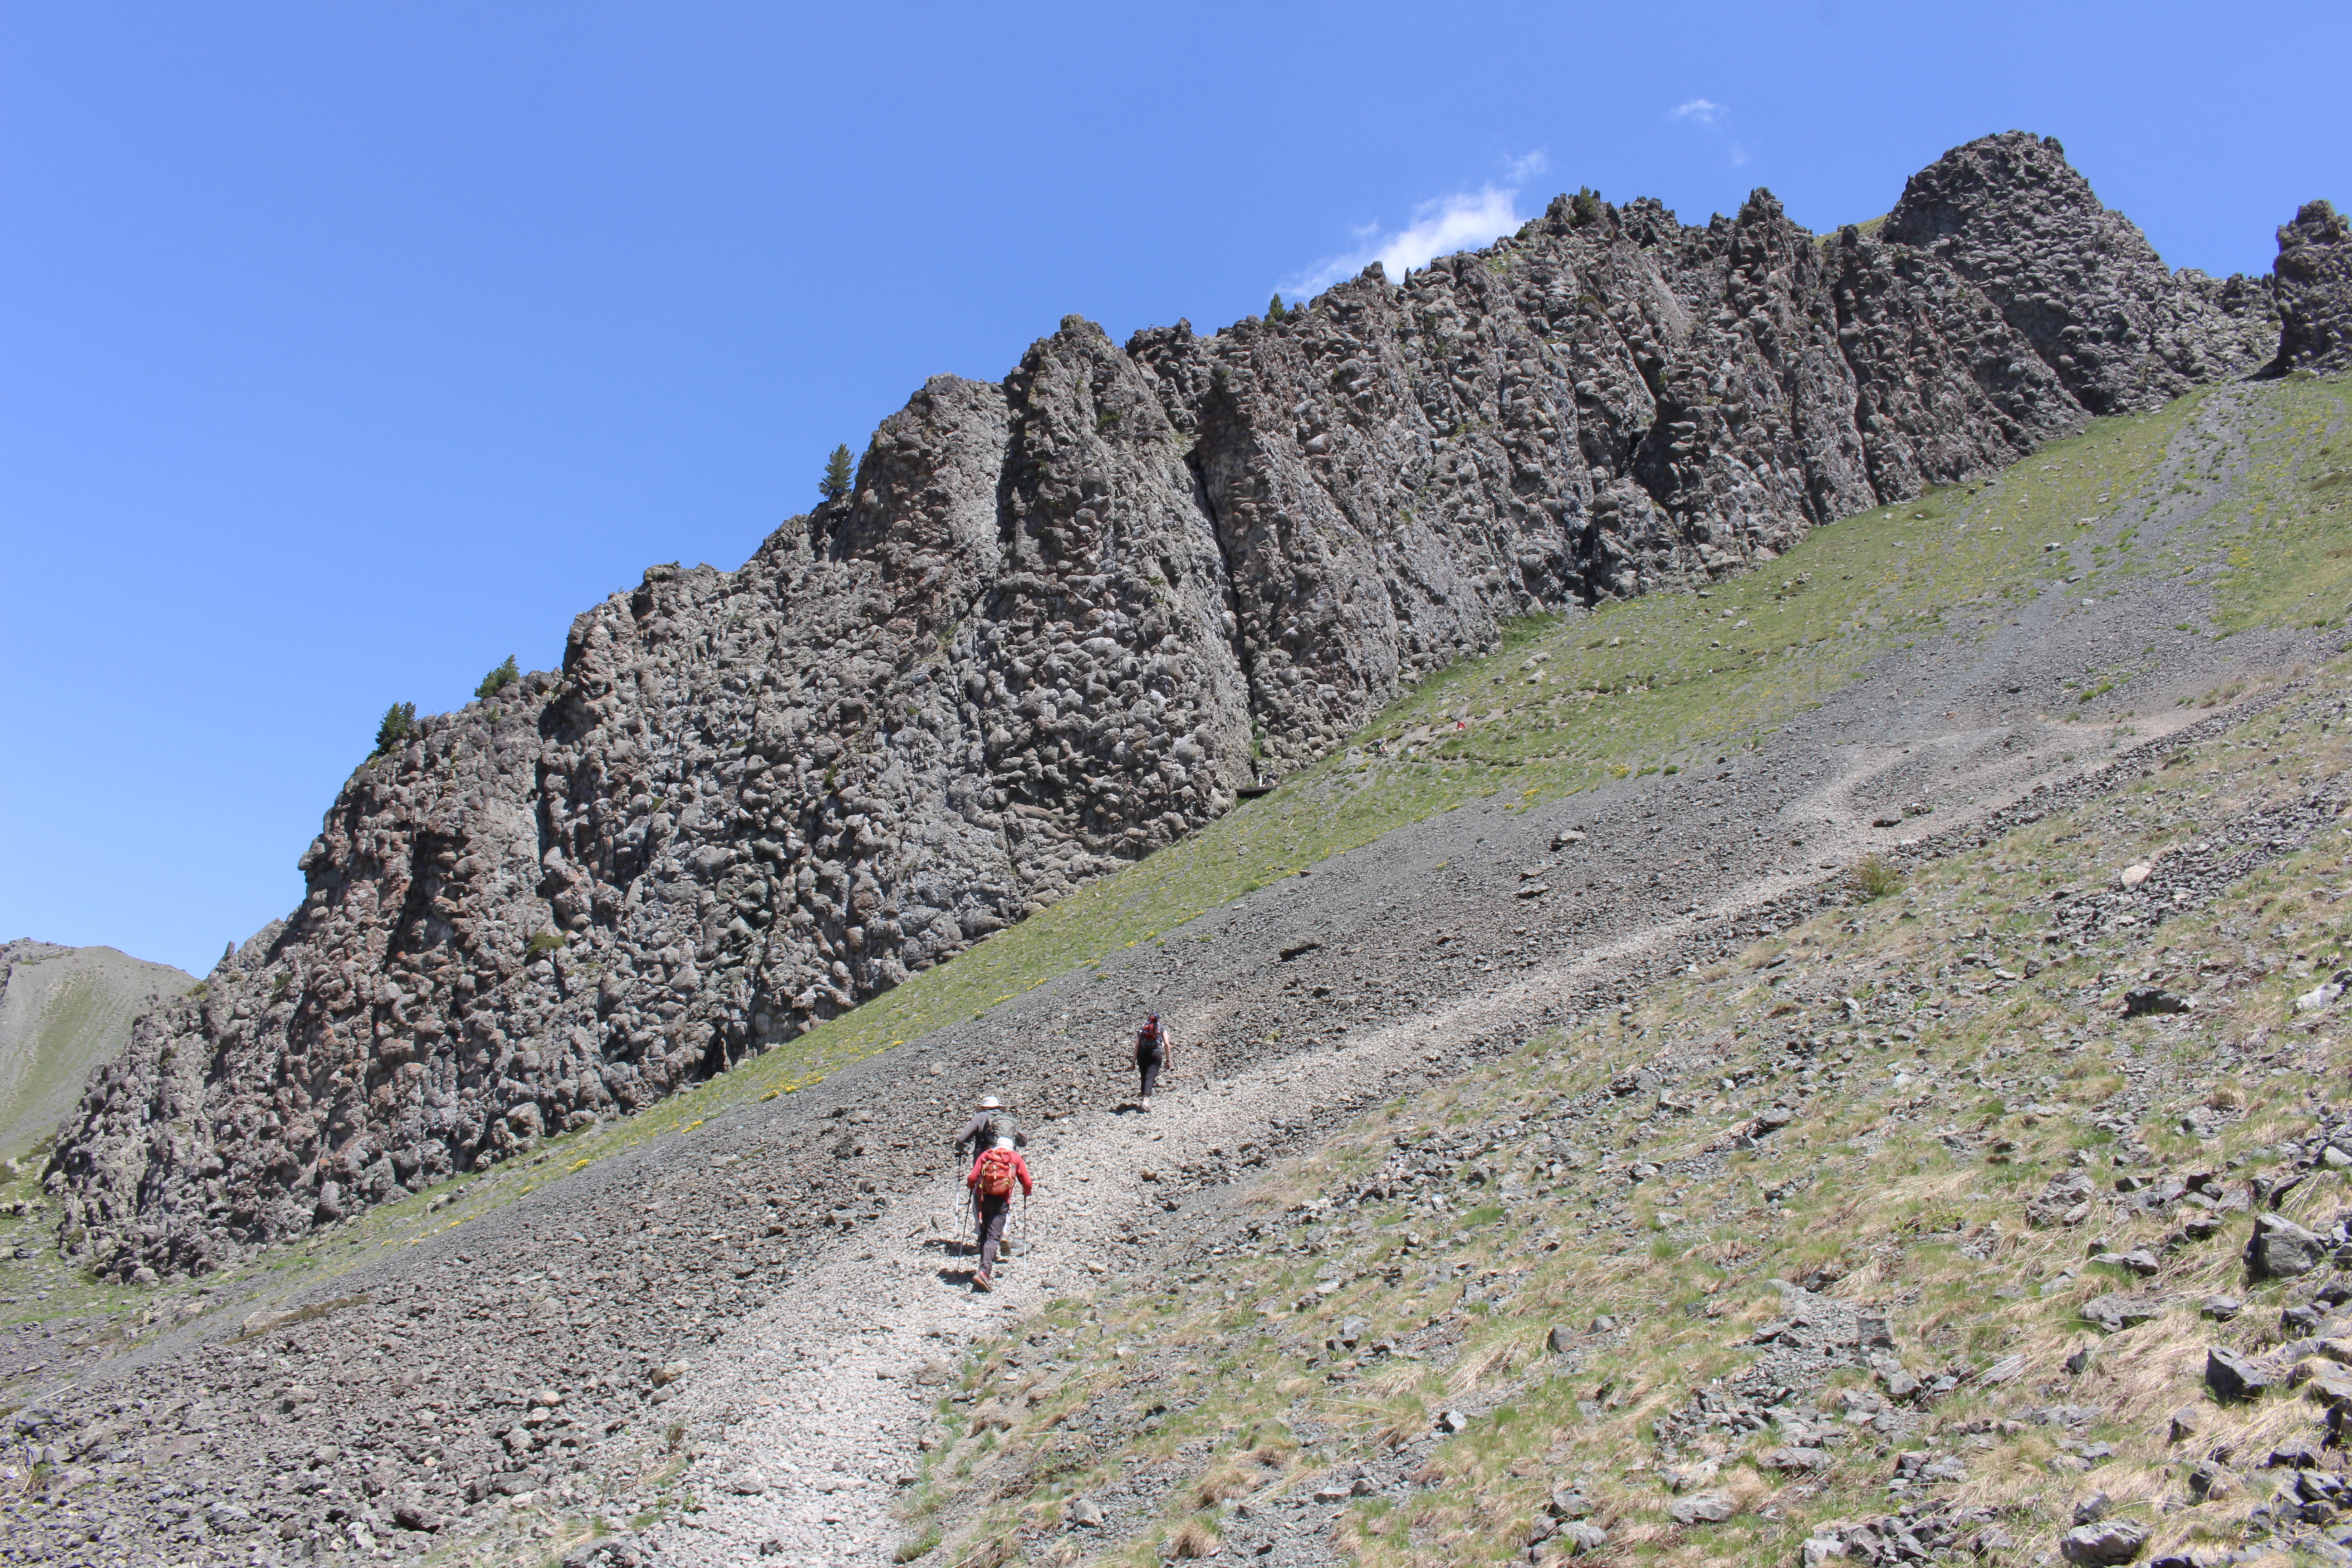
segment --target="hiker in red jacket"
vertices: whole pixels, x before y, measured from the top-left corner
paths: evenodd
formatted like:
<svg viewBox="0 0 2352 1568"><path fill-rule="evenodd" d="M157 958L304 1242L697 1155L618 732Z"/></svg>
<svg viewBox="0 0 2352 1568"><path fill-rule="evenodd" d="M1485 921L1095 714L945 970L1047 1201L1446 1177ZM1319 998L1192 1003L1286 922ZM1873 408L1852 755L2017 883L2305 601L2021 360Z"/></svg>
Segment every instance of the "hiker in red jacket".
<svg viewBox="0 0 2352 1568"><path fill-rule="evenodd" d="M1031 1175L1020 1152L1005 1138L980 1154L967 1178L967 1186L972 1192L980 1239L980 1264L972 1280L975 1290L992 1290L992 1271L1003 1241L1015 1184L1025 1199L1034 1190Z"/></svg>

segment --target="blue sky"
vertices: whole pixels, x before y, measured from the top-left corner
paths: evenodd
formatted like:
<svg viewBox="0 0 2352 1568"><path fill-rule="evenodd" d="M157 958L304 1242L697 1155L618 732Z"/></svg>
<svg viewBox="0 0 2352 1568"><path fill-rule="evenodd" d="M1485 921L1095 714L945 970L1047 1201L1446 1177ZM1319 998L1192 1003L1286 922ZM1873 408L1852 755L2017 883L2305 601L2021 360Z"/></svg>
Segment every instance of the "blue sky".
<svg viewBox="0 0 2352 1568"><path fill-rule="evenodd" d="M552 667L572 616L670 559L732 566L811 499L825 451L865 436L931 373L995 379L1068 311L1126 332L1184 316L1206 331L1363 260L1479 243L1583 183L1615 199L1652 194L1696 223L1765 184L1815 228L1883 213L1911 172L1969 136L2018 126L2061 136L2074 163L2179 267L2266 270L2275 226L2315 195L2351 203L2352 96L2314 85L2307 62L2347 58L2352 26L2342 5L2264 6L2259 25L2173 5L967 5L9 4L0 13L0 935L110 945L197 970L299 899L295 860L392 700L451 708L504 656Z"/></svg>

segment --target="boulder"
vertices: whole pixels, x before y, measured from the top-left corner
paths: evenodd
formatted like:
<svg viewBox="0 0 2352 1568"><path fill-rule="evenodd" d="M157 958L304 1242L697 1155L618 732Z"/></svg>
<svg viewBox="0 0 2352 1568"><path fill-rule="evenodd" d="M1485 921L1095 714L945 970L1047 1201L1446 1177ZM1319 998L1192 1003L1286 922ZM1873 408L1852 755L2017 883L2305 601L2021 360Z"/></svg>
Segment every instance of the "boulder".
<svg viewBox="0 0 2352 1568"><path fill-rule="evenodd" d="M1606 1530L1588 1520L1575 1520L1562 1526L1556 1539L1570 1556L1577 1556L1606 1546L1610 1539Z"/></svg>
<svg viewBox="0 0 2352 1568"><path fill-rule="evenodd" d="M2067 1561L2083 1568L2099 1568L2132 1562L2146 1545L2147 1530L2131 1519L2114 1519L2075 1526L2060 1540L2060 1551Z"/></svg>
<svg viewBox="0 0 2352 1568"><path fill-rule="evenodd" d="M2262 1365L2223 1347L2210 1347L2209 1351L2204 1377L2205 1384L2219 1399L2240 1400L2256 1398L2271 1385L2271 1375Z"/></svg>
<svg viewBox="0 0 2352 1568"><path fill-rule="evenodd" d="M1830 1458L1823 1449L1810 1447L1781 1446L1766 1449L1758 1455L1755 1462L1759 1468L1791 1473L1811 1473L1827 1468Z"/></svg>
<svg viewBox="0 0 2352 1568"><path fill-rule="evenodd" d="M2256 1217L2253 1233L2247 1248L2246 1262L2256 1279L2297 1277L2317 1268L2326 1258L2331 1245L2316 1235L2274 1213L2263 1213Z"/></svg>
<svg viewBox="0 0 2352 1568"><path fill-rule="evenodd" d="M1708 1490L1676 1498L1669 1502L1667 1512L1676 1523L1685 1526L1725 1521L1738 1512L1736 1501L1728 1493Z"/></svg>
<svg viewBox="0 0 2352 1568"><path fill-rule="evenodd" d="M2352 1370L2327 1364L2309 1378L2305 1390L2307 1396L2331 1410L2352 1406Z"/></svg>
<svg viewBox="0 0 2352 1568"><path fill-rule="evenodd" d="M420 1532L437 1532L444 1527L444 1521L439 1515L414 1503L401 1503L393 1510L394 1521L401 1529Z"/></svg>
<svg viewBox="0 0 2352 1568"><path fill-rule="evenodd" d="M2161 1317L2167 1310L2167 1303L2110 1293L2088 1300L2077 1310L2081 1318L2106 1333L2114 1333Z"/></svg>
<svg viewBox="0 0 2352 1568"><path fill-rule="evenodd" d="M2160 988L2142 988L2126 992L2122 1015L2127 1018L2141 1016L2182 1014L2191 1011L2192 1005L2189 1000Z"/></svg>

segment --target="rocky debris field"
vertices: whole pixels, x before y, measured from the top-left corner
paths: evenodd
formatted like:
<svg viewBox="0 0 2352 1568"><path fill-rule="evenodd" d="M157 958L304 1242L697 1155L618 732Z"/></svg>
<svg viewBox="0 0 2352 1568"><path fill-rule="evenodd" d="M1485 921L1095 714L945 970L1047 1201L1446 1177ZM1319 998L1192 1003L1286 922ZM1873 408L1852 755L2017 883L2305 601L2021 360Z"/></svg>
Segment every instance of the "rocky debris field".
<svg viewBox="0 0 2352 1568"><path fill-rule="evenodd" d="M54 1159L58 1237L77 1263L123 1283L201 1279L373 1205L516 1158L552 1133L638 1110L810 1031L1225 815L1259 773L1326 759L1366 720L1503 637L1511 619L1709 584L1782 556L1819 525L1991 472L2102 415L2235 380L2275 359L2287 300L2298 368L2334 367L2347 240L2323 212L2292 225L2283 281L2173 274L2042 138L2011 132L1961 146L1912 178L1878 234L1809 235L1760 190L1734 216L1685 226L1655 203L1562 198L1520 234L1393 281L1372 271L1291 312L1202 338L1182 323L1118 344L1073 317L997 384L936 377L877 430L847 491L786 524L738 572L660 566L574 622L562 671L490 681L465 710L416 721L354 771L303 858L305 900L223 963L184 1003L151 1013L128 1052L92 1081Z"/></svg>
<svg viewBox="0 0 2352 1568"><path fill-rule="evenodd" d="M1666 1556L1784 1563L1928 1561L1939 1552L2078 1563L2347 1562L2344 1338L2352 1322L2352 1116L2340 1016L2348 931L2334 915L2352 858L2346 771L2352 661L2339 658L2248 714L2155 742L2114 768L1916 846L1876 898L1854 888L1727 959L1692 964L1421 1096L1386 1099L1246 1195L1153 1274L1045 1303L973 1348L936 1405L930 1458L900 1510L910 1560L1141 1563L1234 1552L1296 1563Z"/></svg>
<svg viewBox="0 0 2352 1568"><path fill-rule="evenodd" d="M1076 1389L1081 1366L1227 1373L1283 1467L1347 1451L1347 1487L1279 1488L1229 1517L1285 1561L1314 1561L1362 1498L1421 1497L1448 1446L1504 1404L1527 1346L1488 1337L1546 1301L1529 1270L1590 1264L1557 1327L1594 1369L1654 1345L1582 1305L1638 1298L1659 1209L1737 1231L1852 1189L1811 1169L1759 1201L1738 1186L1757 1151L1819 1144L1815 1094L1868 1070L1898 1101L1873 1159L1953 1121L1951 1066L1919 1054L2056 958L2079 968L2171 926L2331 826L2318 802L2213 795L2295 765L2305 732L2243 721L2244 708L2319 700L2285 677L2311 637L2256 630L2218 641L2158 630L2211 609L2212 584L2125 569L2110 554L2095 604L2062 575L1900 648L1708 771L1624 775L1548 803L1504 795L1424 820L789 1094L680 1100L697 1114L504 1203L467 1196L594 1145L584 1133L391 1212L406 1231L351 1218L258 1270L147 1292L137 1310L78 1326L32 1320L0 1342L14 1426L5 1552L25 1561L253 1561L361 1552L539 1558L605 1540L604 1556L721 1557L773 1542L803 1560L876 1561L929 1530L1036 1534L1052 1509L1000 1530L970 1475L1055 1406L992 1397L998 1438L977 1436L956 1394L1003 1386L1003 1322ZM1851 918L1838 873L1868 850L1936 868L2031 837L2039 855L2104 853L2143 821L2149 767L2187 824L2226 811L2260 837L2205 833L2085 906L2105 875L2045 889L2052 942L1972 935L1968 962L1898 950L1831 969L1792 934ZM1878 1345L1808 1357L1860 1316L1817 1268L1787 1279L1769 1347L1706 1400L1676 1394L1667 1444L1680 1465L1728 1426L1820 1422L1834 1377L1872 1369ZM958 1216L943 1142L977 1092L1006 1093L1036 1131L1037 1227L995 1297L974 1298L947 1250ZM2130 536L2189 555L2259 444L2214 445L2270 405L2231 393L2168 437L2173 456L2078 545L2086 555ZM1036 1493L1034 1475L1000 1497L1097 1510L1092 1531L1148 1546L1210 1444L1129 1464L1127 1489ZM1335 1383L1256 1343L1202 1361L1158 1316L1177 1303L1275 1325L1356 1304L1309 1357L1360 1361ZM1301 1381L1356 1400L1370 1379L1444 1368L1448 1431L1347 1411L1298 1405ZM1173 1098L1134 1115L1123 1047L1141 1005L1167 1013L1179 1037ZM1090 1455L1182 1428L1190 1394L1108 1399L1081 1425ZM2122 647L2164 650L2118 688L2150 713L2127 728L2053 717ZM1592 1201L1490 1251L1489 1201L1562 1203L1582 1183ZM2134 1133L2179 1080L2129 1075L2088 1111ZM1601 1452L1635 1444L1633 1384L1597 1373L1576 1392L1611 1423ZM1728 1021L1667 1027L1659 997L1692 986L1693 1010L1743 997ZM1958 1374L1921 1360L1915 1337L1892 1347L1919 1388ZM1591 1477L1580 1537L1627 1506ZM1447 1109L1482 1093L1519 1096L1507 1122ZM2047 1046L2079 1066L2090 1016ZM1868 913L1899 936L1918 930L1883 899ZM1882 1410L1891 1437L1924 1407ZM344 1236L414 1243L349 1250ZM2136 1030L2194 1026L2161 1012Z"/></svg>

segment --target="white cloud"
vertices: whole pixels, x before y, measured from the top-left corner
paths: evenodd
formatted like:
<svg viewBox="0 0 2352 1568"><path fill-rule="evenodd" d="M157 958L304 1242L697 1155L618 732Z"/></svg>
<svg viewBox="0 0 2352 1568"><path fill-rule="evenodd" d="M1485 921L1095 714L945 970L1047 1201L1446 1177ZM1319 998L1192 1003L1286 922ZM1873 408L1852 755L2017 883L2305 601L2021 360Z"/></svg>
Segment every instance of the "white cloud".
<svg viewBox="0 0 2352 1568"><path fill-rule="evenodd" d="M1521 226L1527 220L1516 211L1516 188L1499 189L1487 185L1474 193L1459 193L1419 205L1407 227L1389 235L1376 224L1356 231L1360 243L1355 250L1322 259L1281 286L1286 296L1306 297L1357 274L1377 260L1391 282L1401 281L1408 270L1424 266L1434 257L1484 245Z"/></svg>
<svg viewBox="0 0 2352 1568"><path fill-rule="evenodd" d="M1676 105L1670 112L1670 118L1704 128L1721 143L1730 163L1736 167L1749 162L1749 152L1737 138L1733 111L1728 107L1703 98L1696 98Z"/></svg>
<svg viewBox="0 0 2352 1568"><path fill-rule="evenodd" d="M1507 158L1504 163L1507 177L1516 182L1541 175L1549 170L1548 156L1538 148L1521 156Z"/></svg>

